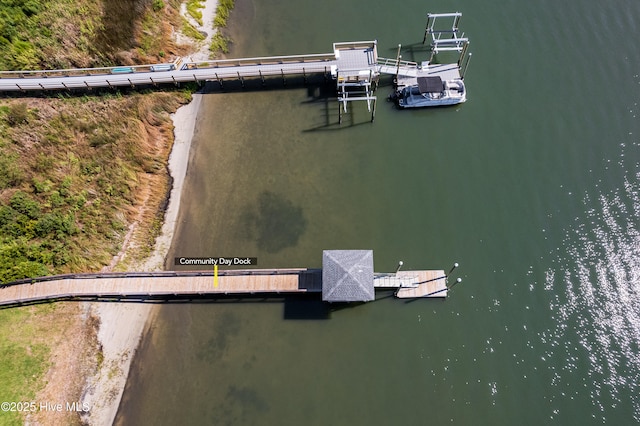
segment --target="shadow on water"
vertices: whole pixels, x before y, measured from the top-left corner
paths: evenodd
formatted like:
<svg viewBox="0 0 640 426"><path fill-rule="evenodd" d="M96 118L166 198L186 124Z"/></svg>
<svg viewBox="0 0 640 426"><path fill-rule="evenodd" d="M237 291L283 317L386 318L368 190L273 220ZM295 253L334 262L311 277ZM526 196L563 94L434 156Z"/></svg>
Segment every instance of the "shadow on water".
<svg viewBox="0 0 640 426"><path fill-rule="evenodd" d="M284 305L284 320L325 320L330 319L331 307L328 303L322 301L316 296L312 298L303 296L294 296L285 298Z"/></svg>
<svg viewBox="0 0 640 426"><path fill-rule="evenodd" d="M310 97L314 97L314 93L318 96L335 96L335 85L330 76L325 76L322 74L315 74L306 76L285 76L285 78L272 76L262 79L258 77L254 78L231 79L209 80L203 86L200 93L206 94L248 92L279 91L293 89L298 89L307 88Z"/></svg>
<svg viewBox="0 0 640 426"><path fill-rule="evenodd" d="M307 99L301 104L318 107L318 119L319 125L304 130L303 132L330 131L336 131L361 125L371 125L371 116L362 102L351 103L346 113L343 113L343 123L339 124L339 109L342 105L337 102L338 97L335 82L331 77L321 74L314 74L309 76L296 76L283 78L275 77L270 77L263 80L259 78L242 79L216 80L206 82L199 93L205 94L275 91L276 92L284 90L305 88L307 92ZM380 87L391 86L390 79L381 79Z"/></svg>
<svg viewBox="0 0 640 426"><path fill-rule="evenodd" d="M264 191L258 195L256 202L246 208L241 218L242 228L246 230L246 238L256 241L258 249L270 253L276 253L286 248L296 246L300 237L304 234L307 227L307 221L304 216L302 208L283 196L269 191Z"/></svg>

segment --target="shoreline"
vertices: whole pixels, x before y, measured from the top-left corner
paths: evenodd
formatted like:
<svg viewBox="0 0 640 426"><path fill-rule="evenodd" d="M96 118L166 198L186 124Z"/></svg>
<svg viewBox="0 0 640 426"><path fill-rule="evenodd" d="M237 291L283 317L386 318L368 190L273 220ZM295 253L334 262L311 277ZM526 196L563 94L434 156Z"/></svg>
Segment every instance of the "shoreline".
<svg viewBox="0 0 640 426"><path fill-rule="evenodd" d="M84 424L109 425L114 423L130 372L131 365L141 343L151 328L160 306L130 303L91 303L88 310L99 319L97 338L102 354L102 361L94 375L85 378L85 384L81 397L81 402L90 408L88 412L81 414L80 419ZM156 239L153 250L147 258L136 264L132 264L130 268L140 271L164 271L165 260L175 232L180 208L182 191L187 171L192 140L202 95L198 93L194 93L190 102L178 108L171 116L174 128L173 133L173 142L167 166L171 182L171 187L160 233ZM214 33L213 24L218 0L206 0L203 10L203 26L194 25L198 30L207 32L207 37L190 56L195 60L206 60L209 56L209 43ZM126 256L127 246L117 257L117 262Z"/></svg>
<svg viewBox="0 0 640 426"><path fill-rule="evenodd" d="M99 320L98 340L102 353L103 361L95 374L87 379L81 399L91 410L81 416L83 423L100 425L113 424L116 417L129 374L132 361L142 340L151 326L158 312L159 306L134 303L91 303L90 310ZM142 262L131 266L140 271L159 271L164 270L165 259L171 244L176 227L184 181L186 176L191 144L202 95L195 93L191 102L179 108L171 115L174 125L174 139L168 163L169 174L172 180L172 185L161 232L157 238L151 255Z"/></svg>
<svg viewBox="0 0 640 426"><path fill-rule="evenodd" d="M84 423L100 425L113 424L116 417L129 374L132 361L142 340L151 326L160 306L131 303L92 303L90 309L99 319L98 340L102 350L103 361L96 374L87 379L81 400L90 408L89 412L81 416ZM168 163L169 174L172 180L172 185L161 232L157 238L151 255L138 265L132 265L138 271L159 271L164 270L165 259L171 244L176 227L184 181L186 176L191 144L202 95L195 93L191 102L179 108L171 115L174 125L174 139Z"/></svg>

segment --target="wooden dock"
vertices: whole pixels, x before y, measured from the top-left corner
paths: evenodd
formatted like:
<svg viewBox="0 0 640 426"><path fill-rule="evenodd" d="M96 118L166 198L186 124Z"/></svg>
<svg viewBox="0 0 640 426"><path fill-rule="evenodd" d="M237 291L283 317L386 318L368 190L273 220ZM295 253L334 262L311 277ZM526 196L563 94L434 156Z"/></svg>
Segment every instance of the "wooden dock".
<svg viewBox="0 0 640 426"><path fill-rule="evenodd" d="M422 270L420 271L400 271L394 274L377 274L374 278L374 288L385 289L397 288L396 297L401 298L422 298L426 297L433 298L443 298L447 297L447 278L443 270Z"/></svg>
<svg viewBox="0 0 640 426"><path fill-rule="evenodd" d="M443 270L426 270L424 271L402 271L398 272L398 276L403 277L411 277L417 279L416 285L406 287L403 286L397 290L396 297L401 298L446 298L448 291L446 283L447 278Z"/></svg>
<svg viewBox="0 0 640 426"><path fill-rule="evenodd" d="M212 271L202 272L120 273L96 274L83 274L54 277L48 277L44 280L31 283L27 280L21 280L21 284L13 284L0 287L0 306L15 306L49 300L98 299L109 299L150 300L209 296L262 294L269 295L321 292L322 278L321 271L314 269L287 269L285 270L243 270L220 271L216 280Z"/></svg>
<svg viewBox="0 0 640 426"><path fill-rule="evenodd" d="M192 272L116 273L67 275L41 278L33 280L22 280L16 283L0 286L0 306L6 307L30 304L51 300L131 300L138 301L182 299L212 297L228 295L280 295L322 292L322 269L287 269L257 270L230 270L220 271L216 280L212 271ZM443 271L402 271L397 274L374 274L374 286L378 289L397 289L396 297L402 298L447 297L446 278Z"/></svg>

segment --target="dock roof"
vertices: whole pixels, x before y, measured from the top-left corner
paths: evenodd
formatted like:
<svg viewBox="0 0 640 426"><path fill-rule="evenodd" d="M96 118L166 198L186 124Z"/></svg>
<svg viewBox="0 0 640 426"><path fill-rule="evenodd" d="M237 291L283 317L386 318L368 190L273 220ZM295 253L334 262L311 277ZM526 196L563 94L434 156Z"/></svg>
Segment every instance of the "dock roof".
<svg viewBox="0 0 640 426"><path fill-rule="evenodd" d="M324 301L335 302L351 302L370 301L375 299L373 263L373 250L324 250L323 255L322 282L322 296Z"/></svg>

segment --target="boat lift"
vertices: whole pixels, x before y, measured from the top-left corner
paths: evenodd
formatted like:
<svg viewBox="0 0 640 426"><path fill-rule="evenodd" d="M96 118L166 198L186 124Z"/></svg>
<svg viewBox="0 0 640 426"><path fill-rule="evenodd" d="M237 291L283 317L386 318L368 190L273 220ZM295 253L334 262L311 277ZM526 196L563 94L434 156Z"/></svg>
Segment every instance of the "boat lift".
<svg viewBox="0 0 640 426"><path fill-rule="evenodd" d="M458 26L462 15L459 11L452 13L428 13L423 40L424 45L429 37L430 41L431 53L429 61L431 63L435 55L441 52L459 52L459 57L457 63L463 79L470 60L471 53L467 54L469 42L468 38L464 37L464 33L459 33ZM451 23L451 27L436 25L439 17L441 23L443 19Z"/></svg>
<svg viewBox="0 0 640 426"><path fill-rule="evenodd" d="M337 86L339 107L339 124L342 124L342 115L348 111L347 107L349 102L360 101L366 101L368 110L371 114L371 123L375 118L376 102L377 98L374 94L377 87L379 75L371 69L365 70L344 70L341 72L334 68L332 71L335 77Z"/></svg>

